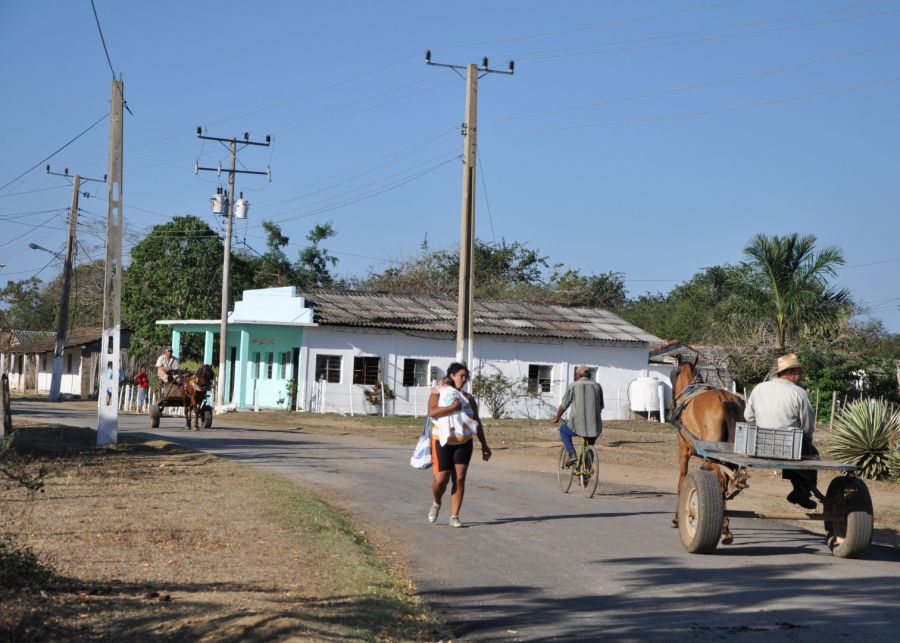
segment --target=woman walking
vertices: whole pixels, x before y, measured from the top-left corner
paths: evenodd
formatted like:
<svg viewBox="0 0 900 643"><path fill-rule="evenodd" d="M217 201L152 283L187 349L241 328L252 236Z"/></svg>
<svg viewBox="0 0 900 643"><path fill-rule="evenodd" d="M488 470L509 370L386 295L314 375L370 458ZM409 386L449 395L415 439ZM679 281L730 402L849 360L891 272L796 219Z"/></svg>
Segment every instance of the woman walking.
<svg viewBox="0 0 900 643"><path fill-rule="evenodd" d="M491 451L487 444L474 398L461 390L469 378L467 367L460 363L453 363L447 370L447 383L457 394L447 396L441 387L433 389L428 402L428 414L432 421L432 458L433 480L432 484L433 502L428 515L429 522L436 522L448 483L452 481L451 492L451 513L449 524L453 527L463 527L459 515L464 495L466 476L473 450L473 436L477 435L481 444L482 456L486 462L491 456ZM461 421L456 414L461 413L476 421Z"/></svg>

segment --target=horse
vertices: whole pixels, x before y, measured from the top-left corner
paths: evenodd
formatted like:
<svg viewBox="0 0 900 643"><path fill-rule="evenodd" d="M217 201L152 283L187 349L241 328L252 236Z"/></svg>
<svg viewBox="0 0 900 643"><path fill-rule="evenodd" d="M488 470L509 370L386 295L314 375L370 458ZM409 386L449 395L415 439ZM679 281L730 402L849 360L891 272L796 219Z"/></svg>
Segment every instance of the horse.
<svg viewBox="0 0 900 643"><path fill-rule="evenodd" d="M743 420L745 404L743 398L727 390L716 388L708 388L697 393L685 393L689 387L699 379L695 369L699 356L692 362L679 360L678 370L673 387L673 399L676 407L681 406L680 415L676 418L689 433L703 441L733 442L736 423ZM690 458L696 455L693 446L679 431L679 474L676 494L687 474ZM724 506L732 473L715 463L704 461L702 468L710 470L716 475L722 489ZM721 543L726 545L734 542L727 516L723 519ZM671 526L678 527L677 514ZM740 485L745 483L735 482Z"/></svg>
<svg viewBox="0 0 900 643"><path fill-rule="evenodd" d="M195 428L199 430L203 406L207 393L211 387L214 375L211 365L203 364L191 375L185 376L182 385L183 397L183 404L185 411L186 425L187 429L191 430L191 420L193 415Z"/></svg>

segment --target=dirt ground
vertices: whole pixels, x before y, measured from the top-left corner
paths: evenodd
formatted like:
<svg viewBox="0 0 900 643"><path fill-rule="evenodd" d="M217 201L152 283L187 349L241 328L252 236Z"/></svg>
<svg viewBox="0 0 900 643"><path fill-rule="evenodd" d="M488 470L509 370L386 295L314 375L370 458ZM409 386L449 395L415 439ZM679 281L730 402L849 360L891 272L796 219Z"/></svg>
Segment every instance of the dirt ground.
<svg viewBox="0 0 900 643"><path fill-rule="evenodd" d="M635 488L672 494L672 505L674 514L677 477L677 439L674 429L668 424L638 419L627 421L608 421L597 446L601 460L601 486L604 480L628 484ZM228 419L245 425L276 426L312 433L341 434L362 434L392 443L413 446L424 420L406 417L348 416L261 412L229 415ZM543 420L485 420L486 436L494 452L493 464L555 475L559 442L557 426ZM801 510L784 500L791 486L775 472L757 471L751 473L749 488L728 504L729 509L784 513ZM883 544L900 547L900 483L867 480L875 509L875 541ZM819 488L825 491L833 474L819 472ZM819 534L823 529L821 523L800 522L796 523ZM827 430L821 426L816 433L816 442L821 452ZM696 467L700 460L693 459L691 466Z"/></svg>
<svg viewBox="0 0 900 643"><path fill-rule="evenodd" d="M431 640L439 638L439 625L412 595L412 587L388 566L349 522L302 489L279 477L162 442L135 442L102 449L84 448L96 439L93 430L33 427L17 432L17 441L38 448L29 468L48 467L45 490L31 499L19 487L0 488L0 544L29 547L53 574L17 588L0 582L0 639L17 641L60 640L119 640L214 641L342 639L357 640ZM13 585L24 583L25 574L16 568Z"/></svg>

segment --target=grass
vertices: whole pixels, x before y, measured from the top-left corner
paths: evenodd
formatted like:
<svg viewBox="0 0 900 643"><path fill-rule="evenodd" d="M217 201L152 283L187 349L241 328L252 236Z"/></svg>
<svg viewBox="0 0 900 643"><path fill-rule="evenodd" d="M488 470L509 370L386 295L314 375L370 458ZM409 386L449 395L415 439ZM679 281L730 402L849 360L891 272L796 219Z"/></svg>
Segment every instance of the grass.
<svg viewBox="0 0 900 643"><path fill-rule="evenodd" d="M44 493L30 498L15 489L0 489L1 542L9 543L0 562L10 574L25 580L18 590L0 581L0 640L165 640L169 641L270 639L429 640L440 638L440 623L413 597L411 584L399 575L352 524L309 492L279 476L162 442L127 442L111 447L93 448L94 432L86 429L34 428L17 431L17 437L48 470Z"/></svg>

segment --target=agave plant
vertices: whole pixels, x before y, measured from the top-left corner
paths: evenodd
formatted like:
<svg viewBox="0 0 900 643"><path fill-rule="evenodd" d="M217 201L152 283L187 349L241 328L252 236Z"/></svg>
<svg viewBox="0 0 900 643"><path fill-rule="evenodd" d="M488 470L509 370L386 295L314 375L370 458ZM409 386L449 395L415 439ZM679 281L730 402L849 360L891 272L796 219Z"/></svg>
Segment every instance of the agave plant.
<svg viewBox="0 0 900 643"><path fill-rule="evenodd" d="M888 465L891 477L896 481L900 482L900 443L891 452L888 458Z"/></svg>
<svg viewBox="0 0 900 643"><path fill-rule="evenodd" d="M837 460L860 467L862 476L878 479L888 477L891 472L891 460L900 442L900 412L895 411L885 403L871 399L850 403L836 417L827 441L829 453Z"/></svg>

